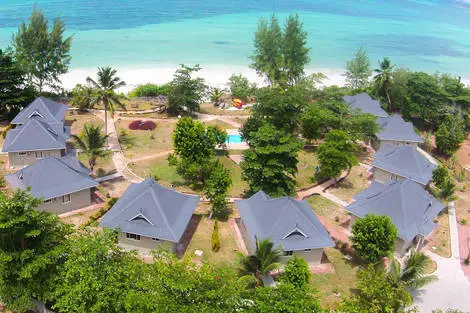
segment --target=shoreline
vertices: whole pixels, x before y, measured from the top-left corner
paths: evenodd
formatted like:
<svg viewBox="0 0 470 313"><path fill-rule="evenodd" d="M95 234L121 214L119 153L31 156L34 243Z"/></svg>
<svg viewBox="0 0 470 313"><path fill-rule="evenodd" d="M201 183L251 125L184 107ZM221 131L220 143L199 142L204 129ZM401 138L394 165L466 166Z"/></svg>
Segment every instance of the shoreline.
<svg viewBox="0 0 470 313"><path fill-rule="evenodd" d="M124 66L120 67L112 66L117 69L117 76L126 82L126 86L119 89L119 92L127 93L138 85L147 83L162 84L172 81L177 65L154 65L152 66ZM219 88L227 88L228 78L233 74L241 74L247 77L249 81L255 83L259 86L267 85L263 78L257 75L255 71L246 66L211 65L207 66L201 65L202 68L195 76L205 79L207 85ZM77 84L84 84L87 76L95 79L98 68L76 68L61 76L62 86L65 90L70 90ZM322 85L327 86L335 85L342 86L345 82L345 77L342 75L345 70L340 69L314 68L310 68L305 70L307 75L313 72L321 72L328 76L324 81Z"/></svg>

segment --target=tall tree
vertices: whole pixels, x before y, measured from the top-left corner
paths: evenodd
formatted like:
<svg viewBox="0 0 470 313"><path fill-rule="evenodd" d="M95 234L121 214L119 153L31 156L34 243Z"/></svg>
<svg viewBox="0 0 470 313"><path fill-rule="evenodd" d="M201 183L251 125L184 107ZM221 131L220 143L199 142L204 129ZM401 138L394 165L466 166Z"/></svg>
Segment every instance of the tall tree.
<svg viewBox="0 0 470 313"><path fill-rule="evenodd" d="M34 99L34 88L28 87L26 78L24 74L20 69L17 63L11 55L0 50L0 117L4 119L9 119L16 115L21 109L21 108Z"/></svg>
<svg viewBox="0 0 470 313"><path fill-rule="evenodd" d="M230 89L230 92L233 98L238 98L243 100L247 100L250 96L254 95L254 93L256 89L256 84L252 83L249 82L248 78L247 78L241 74L233 74L229 79L228 85Z"/></svg>
<svg viewBox="0 0 470 313"><path fill-rule="evenodd" d="M15 56L21 68L27 76L30 83L36 87L41 93L46 86L55 89L59 87L60 81L60 75L67 72L71 60L70 49L72 37L64 38L65 26L64 22L58 17L55 19L51 30L48 29L48 21L43 12L35 7L30 17L28 25L23 21L18 28L18 32L14 34L12 44L15 50Z"/></svg>
<svg viewBox="0 0 470 313"><path fill-rule="evenodd" d="M435 133L435 139L436 145L439 151L448 156L452 155L459 149L461 144L465 139L464 126L463 119L457 115L455 116L449 116L445 118L444 122L440 125L438 129Z"/></svg>
<svg viewBox="0 0 470 313"><path fill-rule="evenodd" d="M393 286L397 287L400 285L410 289L419 289L438 279L435 275L427 275L424 273L427 265L432 261L426 255L420 252L413 252L405 262L404 266L400 265L400 264L395 258L392 262L388 273L388 277Z"/></svg>
<svg viewBox="0 0 470 313"><path fill-rule="evenodd" d="M116 76L117 70L110 67L98 67L97 79L96 81L89 77L86 78L86 80L94 89L94 96L91 104L103 104L105 111L105 134L107 134L107 112L109 111L113 114L116 106L118 106L125 110L126 109L124 105L121 101L122 96L118 95L115 90L126 85L126 83Z"/></svg>
<svg viewBox="0 0 470 313"><path fill-rule="evenodd" d="M281 79L281 69L283 65L283 59L281 51L281 45L283 34L278 20L274 14L271 17L270 22L263 18L259 20L257 32L256 30L254 40L255 51L252 57L252 62L251 67L254 68L259 75L265 75L269 84L274 85L278 84Z"/></svg>
<svg viewBox="0 0 470 313"><path fill-rule="evenodd" d="M262 278L280 266L279 260L282 253L281 249L278 247L274 247L274 245L268 238L263 240L257 240L255 254L247 256L243 255L241 258L240 274L243 280L255 285L263 285Z"/></svg>
<svg viewBox="0 0 470 313"><path fill-rule="evenodd" d="M345 75L347 84L350 88L355 89L359 89L364 88L368 85L369 81L372 71L369 58L363 46L355 53L354 58L347 62L346 68L347 68Z"/></svg>
<svg viewBox="0 0 470 313"><path fill-rule="evenodd" d="M82 152L88 156L90 170L93 170L96 163L97 158L103 158L109 155L110 152L104 148L106 140L108 135L103 134L101 130L101 126L97 126L85 124L81 132L78 136L76 135L72 135L72 140L73 138L75 144Z"/></svg>
<svg viewBox="0 0 470 313"><path fill-rule="evenodd" d="M169 83L168 98L168 112L171 114L177 114L186 112L191 113L199 111L199 105L205 94L207 87L205 84L203 79L198 77L194 78L191 76L202 68L198 65L193 66L195 67L189 67L183 64L175 72L173 80Z"/></svg>
<svg viewBox="0 0 470 313"><path fill-rule="evenodd" d="M355 222L352 228L352 235L351 239L353 246L364 259L371 263L375 263L379 261L381 257L390 255L393 251L397 240L398 232L390 217L386 216L382 216L371 214L369 214Z"/></svg>
<svg viewBox="0 0 470 313"><path fill-rule="evenodd" d="M262 189L271 196L283 196L293 194L295 187L295 178L297 171L298 153L302 147L302 143L298 139L283 131L278 129L270 124L266 124L257 131L251 134L250 145L250 149L246 150L244 154L244 161L240 163L243 179L247 181L250 188L250 192L254 193Z"/></svg>
<svg viewBox="0 0 470 313"><path fill-rule="evenodd" d="M391 62L391 61L387 56L379 63L379 67L373 71L377 74L374 77L377 91L379 95L385 98L387 102L389 112L392 112L393 107L392 106L392 102L390 96L390 92L393 81L393 70L395 66Z"/></svg>
<svg viewBox="0 0 470 313"><path fill-rule="evenodd" d="M303 24L299 19L298 14L290 15L286 20L283 32L283 37L281 43L281 52L283 59L283 80L289 85L295 85L304 77L304 68L310 61L309 53L310 49L307 46L307 33L303 28Z"/></svg>
<svg viewBox="0 0 470 313"><path fill-rule="evenodd" d="M65 256L65 247L63 243L71 232L70 226L60 222L56 215L37 209L43 200L34 198L26 191L17 190L10 198L0 193L0 293L2 302L6 305L9 310L23 312L34 307L32 299L44 301L51 289L51 281L57 273L57 264L61 263Z"/></svg>
<svg viewBox="0 0 470 313"><path fill-rule="evenodd" d="M205 181L204 188L204 192L206 196L209 200L212 205L212 217L222 220L226 220L230 212L228 209L228 204L226 200L226 197L230 188L232 184L232 179L230 175L230 171L223 166L220 162L216 162L210 174L209 178Z"/></svg>
<svg viewBox="0 0 470 313"><path fill-rule="evenodd" d="M320 145L318 151L318 157L320 164L320 170L319 175L323 178L336 178L346 169L350 170L358 162L354 152L358 149L347 133L341 130L332 130L325 136L325 142Z"/></svg>

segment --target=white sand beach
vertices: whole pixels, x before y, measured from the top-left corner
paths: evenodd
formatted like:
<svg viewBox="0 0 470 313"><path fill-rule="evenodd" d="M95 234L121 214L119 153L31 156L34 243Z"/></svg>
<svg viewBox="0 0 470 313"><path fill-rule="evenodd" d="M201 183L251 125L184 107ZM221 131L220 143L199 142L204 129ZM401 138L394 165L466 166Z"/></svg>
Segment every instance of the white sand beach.
<svg viewBox="0 0 470 313"><path fill-rule="evenodd" d="M161 84L171 81L174 73L178 65L163 65L161 66L133 67L115 67L118 71L117 75L128 84L119 91L126 93L136 86L140 84L150 83ZM263 78L258 76L255 71L246 66L234 66L214 65L206 66L202 65L202 70L198 72L197 76L204 78L209 86L222 88L227 87L228 78L235 73L240 73L245 76L251 81L260 86L265 85ZM83 69L73 69L68 73L62 76L62 84L65 89L71 89L77 84L84 84L87 76L95 78L97 70L97 68L85 68ZM307 69L307 74L314 72L320 72L328 75L324 82L324 86L336 85L340 86L344 84L344 77L341 69Z"/></svg>

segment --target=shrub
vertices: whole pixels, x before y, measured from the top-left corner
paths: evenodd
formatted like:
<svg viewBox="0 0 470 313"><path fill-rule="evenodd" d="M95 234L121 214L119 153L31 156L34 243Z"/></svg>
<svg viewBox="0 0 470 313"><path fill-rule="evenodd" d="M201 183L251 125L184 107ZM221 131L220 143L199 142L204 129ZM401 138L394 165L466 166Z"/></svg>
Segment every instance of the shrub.
<svg viewBox="0 0 470 313"><path fill-rule="evenodd" d="M130 123L128 127L132 130L152 130L156 128L156 124L152 121L148 121L136 120Z"/></svg>
<svg viewBox="0 0 470 313"><path fill-rule="evenodd" d="M462 218L460 221L461 226L462 225L466 225L467 223L467 219L466 218Z"/></svg>
<svg viewBox="0 0 470 313"><path fill-rule="evenodd" d="M211 243L212 251L214 252L218 252L220 249L220 237L218 227L218 220L215 220L214 227L211 239Z"/></svg>
<svg viewBox="0 0 470 313"><path fill-rule="evenodd" d="M13 124L9 124L2 132L1 134L3 138L5 138L7 133L9 130L14 128L16 126Z"/></svg>
<svg viewBox="0 0 470 313"><path fill-rule="evenodd" d="M155 97L161 95L168 95L168 84L159 85L148 83L146 84L138 85L138 86L129 92L129 97Z"/></svg>
<svg viewBox="0 0 470 313"><path fill-rule="evenodd" d="M114 198L110 198L105 206L101 208L95 213L85 222L79 227L82 228L82 229L93 224L100 218L106 214L117 201L119 199L118 198Z"/></svg>
<svg viewBox="0 0 470 313"><path fill-rule="evenodd" d="M290 283L298 288L303 288L308 284L311 277L311 273L309 267L307 263L304 259L299 257L295 253L293 257L289 260L284 268L284 272L281 275L281 280Z"/></svg>

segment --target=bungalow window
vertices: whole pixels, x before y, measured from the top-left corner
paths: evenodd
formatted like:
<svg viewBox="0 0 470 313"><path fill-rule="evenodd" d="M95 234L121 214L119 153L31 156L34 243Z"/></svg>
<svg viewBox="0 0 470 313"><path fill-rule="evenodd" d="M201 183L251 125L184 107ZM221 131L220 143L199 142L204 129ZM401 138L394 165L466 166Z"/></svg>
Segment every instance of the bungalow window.
<svg viewBox="0 0 470 313"><path fill-rule="evenodd" d="M130 233L126 233L126 238L129 239L136 240L140 240L140 235Z"/></svg>
<svg viewBox="0 0 470 313"><path fill-rule="evenodd" d="M311 249L304 249L305 252L311 252L313 250Z"/></svg>
<svg viewBox="0 0 470 313"><path fill-rule="evenodd" d="M27 152L18 152L18 155L21 156L27 155Z"/></svg>
<svg viewBox="0 0 470 313"><path fill-rule="evenodd" d="M71 195L69 194L62 196L62 203L65 204L71 202Z"/></svg>
<svg viewBox="0 0 470 313"><path fill-rule="evenodd" d="M292 256L293 255L293 251L284 251L284 256Z"/></svg>
<svg viewBox="0 0 470 313"><path fill-rule="evenodd" d="M45 156L43 156L43 152L41 151L37 151L36 150L35 155L37 159L41 159Z"/></svg>
<svg viewBox="0 0 470 313"><path fill-rule="evenodd" d="M153 236L152 241L156 241L157 242L161 240L159 239L154 237Z"/></svg>
<svg viewBox="0 0 470 313"><path fill-rule="evenodd" d="M51 199L44 200L43 204L44 202L44 204L49 203L53 202L52 201L52 197Z"/></svg>

